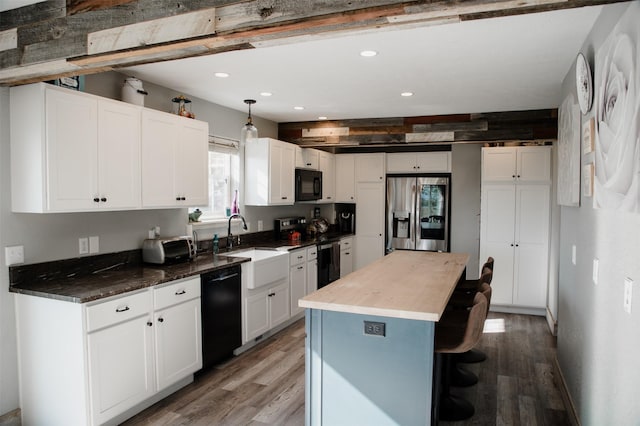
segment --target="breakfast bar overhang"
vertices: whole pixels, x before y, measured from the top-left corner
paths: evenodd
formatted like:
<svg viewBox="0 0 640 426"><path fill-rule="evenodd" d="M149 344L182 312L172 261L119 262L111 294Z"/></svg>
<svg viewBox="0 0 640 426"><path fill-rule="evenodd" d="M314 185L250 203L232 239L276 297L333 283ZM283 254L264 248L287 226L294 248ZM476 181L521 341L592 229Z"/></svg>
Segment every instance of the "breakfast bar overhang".
<svg viewBox="0 0 640 426"><path fill-rule="evenodd" d="M396 251L301 299L299 305L306 308L306 364L305 379L306 425L431 425L431 416L435 322L439 321L456 284L463 275L469 256L465 254L409 251Z"/></svg>

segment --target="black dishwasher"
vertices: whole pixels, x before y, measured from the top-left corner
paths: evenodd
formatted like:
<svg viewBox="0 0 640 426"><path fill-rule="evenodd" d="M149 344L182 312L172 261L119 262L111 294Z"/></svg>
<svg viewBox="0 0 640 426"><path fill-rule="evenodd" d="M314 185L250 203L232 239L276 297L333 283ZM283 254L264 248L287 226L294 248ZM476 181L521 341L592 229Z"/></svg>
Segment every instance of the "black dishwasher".
<svg viewBox="0 0 640 426"><path fill-rule="evenodd" d="M233 350L241 346L241 266L234 266L229 268L207 273L201 275L202 340L203 362L203 370L233 355Z"/></svg>

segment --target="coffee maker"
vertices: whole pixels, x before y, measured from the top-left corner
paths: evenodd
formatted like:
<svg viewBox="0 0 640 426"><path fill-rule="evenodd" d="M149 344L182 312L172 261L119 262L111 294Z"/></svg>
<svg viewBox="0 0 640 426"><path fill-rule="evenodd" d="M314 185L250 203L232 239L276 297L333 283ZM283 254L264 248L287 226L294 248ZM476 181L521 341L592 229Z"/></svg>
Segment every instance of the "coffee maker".
<svg viewBox="0 0 640 426"><path fill-rule="evenodd" d="M336 222L341 233L350 233L355 234L356 230L355 217L355 204L343 203L335 205L336 213Z"/></svg>

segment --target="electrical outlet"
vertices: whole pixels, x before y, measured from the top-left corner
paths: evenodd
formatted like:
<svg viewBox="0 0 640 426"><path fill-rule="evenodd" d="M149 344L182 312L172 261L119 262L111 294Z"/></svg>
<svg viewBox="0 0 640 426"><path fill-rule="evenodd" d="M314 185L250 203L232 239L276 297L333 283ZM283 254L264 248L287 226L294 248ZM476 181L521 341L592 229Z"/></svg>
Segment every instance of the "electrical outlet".
<svg viewBox="0 0 640 426"><path fill-rule="evenodd" d="M79 245L79 254L88 254L89 252L89 242L88 238L84 237L81 238L80 237L78 241Z"/></svg>
<svg viewBox="0 0 640 426"><path fill-rule="evenodd" d="M385 337L386 333L386 323L369 321L364 321L364 334L369 335L373 335Z"/></svg>
<svg viewBox="0 0 640 426"><path fill-rule="evenodd" d="M624 283L624 309L627 313L631 314L632 300L632 288L633 280L629 278L625 278Z"/></svg>
<svg viewBox="0 0 640 426"><path fill-rule="evenodd" d="M263 231L263 222L262 220L258 220L257 223L257 228L258 228L257 230L258 232Z"/></svg>
<svg viewBox="0 0 640 426"><path fill-rule="evenodd" d="M596 257L593 261L593 265L592 278L593 282L597 285L598 284L599 266L599 261Z"/></svg>
<svg viewBox="0 0 640 426"><path fill-rule="evenodd" d="M99 236L90 236L89 239L89 253L98 253L99 251Z"/></svg>
<svg viewBox="0 0 640 426"><path fill-rule="evenodd" d="M572 245L572 264L575 265L576 265L576 245Z"/></svg>
<svg viewBox="0 0 640 426"><path fill-rule="evenodd" d="M5 262L7 266L13 265L15 264L24 263L24 250L23 246L11 246L9 247L5 247Z"/></svg>

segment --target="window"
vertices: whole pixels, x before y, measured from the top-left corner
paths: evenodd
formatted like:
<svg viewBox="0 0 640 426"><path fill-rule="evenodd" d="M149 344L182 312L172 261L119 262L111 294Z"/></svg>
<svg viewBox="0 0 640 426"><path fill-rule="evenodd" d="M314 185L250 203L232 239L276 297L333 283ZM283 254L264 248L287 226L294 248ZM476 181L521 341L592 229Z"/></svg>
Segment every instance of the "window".
<svg viewBox="0 0 640 426"><path fill-rule="evenodd" d="M227 217L226 209L230 208L235 191L239 188L239 158L237 141L219 137L210 137L208 158L209 162L209 205L201 208L203 214L201 219L208 220L222 219Z"/></svg>

